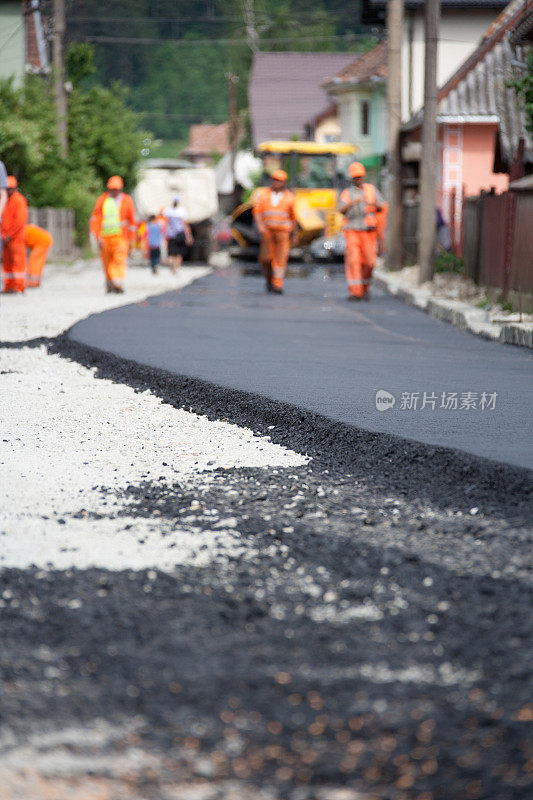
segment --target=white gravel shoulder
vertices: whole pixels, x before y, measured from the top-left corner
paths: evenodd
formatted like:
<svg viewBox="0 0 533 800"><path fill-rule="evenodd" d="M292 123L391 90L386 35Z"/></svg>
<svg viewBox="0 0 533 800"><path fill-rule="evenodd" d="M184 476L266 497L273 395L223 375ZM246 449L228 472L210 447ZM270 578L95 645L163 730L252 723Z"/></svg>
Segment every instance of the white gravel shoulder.
<svg viewBox="0 0 533 800"><path fill-rule="evenodd" d="M173 408L149 392L137 394L129 387L94 378L94 371L47 352L46 347L5 347L0 350L0 402L4 413L0 446L0 479L4 496L0 521L0 567L60 569L99 567L113 570L156 568L171 571L176 564L193 563L199 566L219 555L241 549L235 520L214 518L212 533L190 527L179 531L159 518L141 519L117 514L123 509L115 493L144 480L159 479L200 484L209 479L209 471L222 467L289 467L304 464L307 459L237 426ZM165 270L153 277L147 268L130 268L125 296L104 294L100 266L93 261L47 267L44 285L21 296L4 296L0 308L2 342L20 343L42 336L54 336L89 314L186 285L210 270L200 267L184 268L177 277ZM112 490L103 495L100 486Z"/></svg>
<svg viewBox="0 0 533 800"><path fill-rule="evenodd" d="M125 283L126 292L122 295L104 293L104 275L98 259L85 260L81 259L71 264L46 264L41 288L28 290L23 294L2 296L0 304L0 340L6 342L22 341L44 336L56 336L90 314L97 313L119 306L141 301L150 296L181 288L210 272L210 268L205 266L183 267L175 276L166 268L161 268L155 276L148 267L136 265L129 267Z"/></svg>

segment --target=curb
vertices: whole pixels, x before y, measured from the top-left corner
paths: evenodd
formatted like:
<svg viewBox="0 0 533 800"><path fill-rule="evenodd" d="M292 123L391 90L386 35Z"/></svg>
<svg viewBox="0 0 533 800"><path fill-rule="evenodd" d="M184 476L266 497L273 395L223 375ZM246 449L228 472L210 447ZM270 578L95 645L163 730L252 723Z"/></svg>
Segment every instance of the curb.
<svg viewBox="0 0 533 800"><path fill-rule="evenodd" d="M376 285L402 300L408 304L425 312L437 319L447 322L461 329L490 340L524 347L533 348L533 323L499 323L488 321L486 310L474 308L467 303L455 300L437 298L427 289L410 289L395 275L378 268L374 270L373 279Z"/></svg>

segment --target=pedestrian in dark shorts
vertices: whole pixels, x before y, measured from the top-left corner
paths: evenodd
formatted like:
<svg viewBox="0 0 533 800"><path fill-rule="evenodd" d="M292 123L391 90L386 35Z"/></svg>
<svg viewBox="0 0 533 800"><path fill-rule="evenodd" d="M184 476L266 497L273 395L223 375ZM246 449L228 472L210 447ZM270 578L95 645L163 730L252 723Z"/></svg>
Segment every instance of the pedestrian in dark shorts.
<svg viewBox="0 0 533 800"><path fill-rule="evenodd" d="M155 215L150 215L147 227L147 232L149 255L151 269L153 274L157 274L157 268L160 262L162 237L163 236L160 223L156 219Z"/></svg>
<svg viewBox="0 0 533 800"><path fill-rule="evenodd" d="M186 211L180 203L180 199L178 195L174 195L172 205L164 209L163 214L166 221L166 235L168 247L168 254L173 273L177 273L188 247L192 246L193 240L191 229L186 219Z"/></svg>

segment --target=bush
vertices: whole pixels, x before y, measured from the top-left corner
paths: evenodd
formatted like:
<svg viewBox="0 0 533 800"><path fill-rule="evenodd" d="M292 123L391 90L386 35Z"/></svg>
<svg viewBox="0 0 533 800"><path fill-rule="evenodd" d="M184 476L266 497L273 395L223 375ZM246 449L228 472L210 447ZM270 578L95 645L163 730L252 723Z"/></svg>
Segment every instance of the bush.
<svg viewBox="0 0 533 800"><path fill-rule="evenodd" d="M461 274L464 272L464 263L462 259L451 252L447 251L438 253L435 259L435 272L438 273L448 272L452 273Z"/></svg>
<svg viewBox="0 0 533 800"><path fill-rule="evenodd" d="M27 75L22 89L14 89L12 81L0 81L0 156L10 174L15 174L29 205L73 208L75 212L77 244L82 245L87 241L89 218L97 196L104 190L107 178L112 174L120 174L124 179L126 190L131 191L135 187L137 166L146 133L139 130L138 117L126 104L127 90L116 83L108 89L98 85L87 89L81 88L82 79L91 73L90 52L85 45L79 52L75 47L69 50L68 64L72 66L74 86L68 101L68 128L69 152L66 158L62 157L57 136L55 106L51 83L36 75Z"/></svg>

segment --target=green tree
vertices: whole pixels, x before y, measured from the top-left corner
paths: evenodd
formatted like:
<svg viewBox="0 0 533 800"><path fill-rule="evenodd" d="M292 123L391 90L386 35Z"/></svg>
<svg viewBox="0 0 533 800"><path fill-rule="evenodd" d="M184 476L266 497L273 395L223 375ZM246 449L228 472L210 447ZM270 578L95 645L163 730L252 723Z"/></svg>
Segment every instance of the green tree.
<svg viewBox="0 0 533 800"><path fill-rule="evenodd" d="M147 125L162 138L187 140L189 125L196 122L220 122L227 119L227 89L224 75L228 70L239 76L238 107L246 109L248 80L253 55L247 41L243 0L171 0L106 0L105 9L99 0L72 0L67 17L67 34L73 40L89 36L102 37L96 46L97 77L102 84L119 80L131 88L129 103L143 114ZM371 30L361 24L362 0L316 0L311 4L306 0L254 0L255 27L261 50L328 51L359 50L372 44ZM103 41L109 38L123 41Z"/></svg>
<svg viewBox="0 0 533 800"><path fill-rule="evenodd" d="M67 158L62 158L57 137L55 106L51 84L36 76L28 75L22 88L15 89L10 81L0 82L0 157L5 163L9 172L15 174L30 205L74 208L76 215L77 240L81 245L87 238L89 217L97 195L102 191L110 174L120 174L124 179L127 191L134 188L136 180L136 166L141 153L142 143L146 134L139 129L139 117L127 104L127 89L117 84L107 88L97 85L85 90L80 87L84 78L91 73L91 56L85 47L81 50L69 50L69 77L75 79L68 103L68 124L69 152Z"/></svg>

